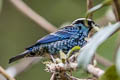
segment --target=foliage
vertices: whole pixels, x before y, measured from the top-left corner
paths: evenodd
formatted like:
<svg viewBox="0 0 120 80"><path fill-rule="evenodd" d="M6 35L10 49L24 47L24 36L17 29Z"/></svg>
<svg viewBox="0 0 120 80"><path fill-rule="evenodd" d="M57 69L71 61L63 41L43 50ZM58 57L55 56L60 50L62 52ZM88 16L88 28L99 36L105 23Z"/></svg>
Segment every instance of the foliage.
<svg viewBox="0 0 120 80"><path fill-rule="evenodd" d="M115 65L113 65L107 69L105 73L101 76L99 80L120 80L120 77L117 72Z"/></svg>

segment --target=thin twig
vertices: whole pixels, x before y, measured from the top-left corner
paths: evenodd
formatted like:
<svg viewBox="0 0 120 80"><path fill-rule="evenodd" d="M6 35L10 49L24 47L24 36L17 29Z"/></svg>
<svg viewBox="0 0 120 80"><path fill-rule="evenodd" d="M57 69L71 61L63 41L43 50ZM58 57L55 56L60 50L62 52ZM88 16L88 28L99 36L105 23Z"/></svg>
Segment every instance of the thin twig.
<svg viewBox="0 0 120 80"><path fill-rule="evenodd" d="M72 76L66 73L65 72L64 77L67 77L69 79L59 79L62 80L97 80L95 79L80 79ZM56 78L54 77L56 77L54 73L53 73L50 79L51 80L56 80Z"/></svg>
<svg viewBox="0 0 120 80"><path fill-rule="evenodd" d="M93 0L87 0L87 11L93 7ZM88 18L92 19L92 15L94 14L91 13Z"/></svg>
<svg viewBox="0 0 120 80"><path fill-rule="evenodd" d="M55 80L55 73L53 73L50 79L51 80Z"/></svg>
<svg viewBox="0 0 120 80"><path fill-rule="evenodd" d="M16 80L13 78L8 74L7 74L5 70L0 66L0 72L6 79L11 80Z"/></svg>
<svg viewBox="0 0 120 80"><path fill-rule="evenodd" d="M35 22L36 23L49 32L53 32L57 30L56 27L51 24L41 16L34 11L21 0L10 0L11 3L20 11L25 15Z"/></svg>
<svg viewBox="0 0 120 80"><path fill-rule="evenodd" d="M98 54L97 52L95 55L95 57L96 61L106 67L108 67L112 65L113 63L99 55Z"/></svg>
<svg viewBox="0 0 120 80"><path fill-rule="evenodd" d="M88 10L86 17L86 18L90 17L88 16L95 12L99 9L100 9L111 4L112 0L104 0L103 2L99 4Z"/></svg>
<svg viewBox="0 0 120 80"><path fill-rule="evenodd" d="M87 68L88 72L97 77L99 77L104 74L104 71L102 69L94 67L93 65L89 64Z"/></svg>
<svg viewBox="0 0 120 80"><path fill-rule="evenodd" d="M69 80L96 80L94 79L80 79L70 75L66 73L65 75L71 79Z"/></svg>
<svg viewBox="0 0 120 80"><path fill-rule="evenodd" d="M60 72L64 72L72 70L77 70L78 66L78 63L74 62L69 62L69 64L65 64L61 63L55 64L54 63L46 64L47 68L47 71L51 73L57 72L55 73ZM87 66L87 71L91 74L97 77L99 77L105 72L103 70L94 66L90 64Z"/></svg>
<svg viewBox="0 0 120 80"><path fill-rule="evenodd" d="M115 14L116 20L119 21L120 21L120 1L118 0L113 0L113 10Z"/></svg>
<svg viewBox="0 0 120 80"><path fill-rule="evenodd" d="M36 57L32 57L34 58L26 58L22 60L22 61L17 64L11 66L6 69L6 72L12 77L14 77L22 72L23 72L27 69L29 68L27 67L31 67L31 65L36 63L40 61L40 58Z"/></svg>

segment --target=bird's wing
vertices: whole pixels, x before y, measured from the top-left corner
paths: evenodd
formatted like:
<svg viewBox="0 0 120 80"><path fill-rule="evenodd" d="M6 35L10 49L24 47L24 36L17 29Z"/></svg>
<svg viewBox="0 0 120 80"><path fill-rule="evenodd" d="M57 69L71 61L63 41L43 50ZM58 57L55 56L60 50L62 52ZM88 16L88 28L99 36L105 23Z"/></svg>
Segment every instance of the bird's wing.
<svg viewBox="0 0 120 80"><path fill-rule="evenodd" d="M51 42L63 40L71 37L71 35L74 35L69 32L65 31L58 31L56 32L51 34L44 37L37 41L38 43L42 43L42 44Z"/></svg>
<svg viewBox="0 0 120 80"><path fill-rule="evenodd" d="M74 30L68 30L72 27L71 26L67 26L64 28L62 28L59 30L44 37L37 41L36 44L33 45L25 49L29 49L33 47L33 46L37 46L37 45L49 43L57 41L62 41L60 40L69 39L73 34L74 36L75 32Z"/></svg>

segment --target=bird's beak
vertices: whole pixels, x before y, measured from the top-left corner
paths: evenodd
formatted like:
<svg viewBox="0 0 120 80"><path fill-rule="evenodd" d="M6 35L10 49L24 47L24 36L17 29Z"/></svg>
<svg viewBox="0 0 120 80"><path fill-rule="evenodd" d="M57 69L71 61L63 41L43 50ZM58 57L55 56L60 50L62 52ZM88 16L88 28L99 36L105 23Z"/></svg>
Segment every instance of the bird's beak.
<svg viewBox="0 0 120 80"><path fill-rule="evenodd" d="M97 31L97 33L100 29L100 26L97 24L92 24L93 29Z"/></svg>

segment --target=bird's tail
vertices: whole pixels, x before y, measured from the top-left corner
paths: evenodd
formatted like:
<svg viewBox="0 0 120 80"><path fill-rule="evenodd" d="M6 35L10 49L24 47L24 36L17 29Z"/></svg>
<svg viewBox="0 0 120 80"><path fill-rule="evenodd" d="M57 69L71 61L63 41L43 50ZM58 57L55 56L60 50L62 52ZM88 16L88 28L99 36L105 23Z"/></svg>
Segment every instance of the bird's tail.
<svg viewBox="0 0 120 80"><path fill-rule="evenodd" d="M27 56L31 53L29 50L27 50L18 55L9 59L9 63L11 63L18 60L23 58Z"/></svg>

